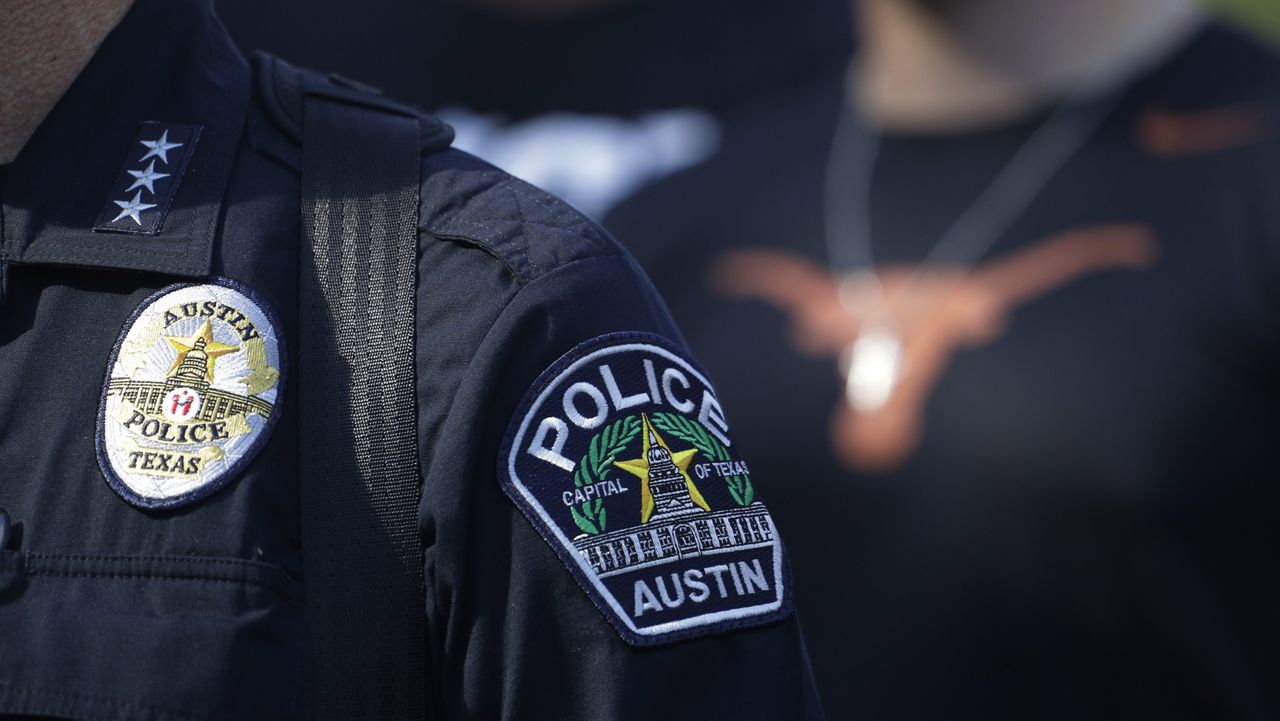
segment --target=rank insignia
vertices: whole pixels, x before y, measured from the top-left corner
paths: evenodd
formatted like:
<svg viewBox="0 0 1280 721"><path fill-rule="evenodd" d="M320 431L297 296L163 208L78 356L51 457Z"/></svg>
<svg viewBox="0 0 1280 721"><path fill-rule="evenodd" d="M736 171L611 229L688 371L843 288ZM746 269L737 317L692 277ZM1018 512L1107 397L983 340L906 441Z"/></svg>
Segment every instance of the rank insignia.
<svg viewBox="0 0 1280 721"><path fill-rule="evenodd" d="M578 346L543 373L526 396L507 431L500 455L499 477L505 491L554 550L616 631L630 644L651 645L772 621L791 613L789 574L781 541L768 510L757 497L748 466L733 444L719 400L704 373L679 346L652 334L624 333L602 336Z"/></svg>
<svg viewBox="0 0 1280 721"><path fill-rule="evenodd" d="M281 327L269 305L252 290L234 281L220 279L210 284L180 284L166 287L145 300L134 312L113 350L101 399L97 430L98 460L106 480L127 501L142 508L159 509L181 506L206 497L229 483L253 458L266 441L279 414L284 350L277 330Z"/></svg>
<svg viewBox="0 0 1280 721"><path fill-rule="evenodd" d="M127 153L123 169L113 187L111 195L94 227L93 231L146 235L155 235L159 233L200 135L201 127L148 121L142 123Z"/></svg>

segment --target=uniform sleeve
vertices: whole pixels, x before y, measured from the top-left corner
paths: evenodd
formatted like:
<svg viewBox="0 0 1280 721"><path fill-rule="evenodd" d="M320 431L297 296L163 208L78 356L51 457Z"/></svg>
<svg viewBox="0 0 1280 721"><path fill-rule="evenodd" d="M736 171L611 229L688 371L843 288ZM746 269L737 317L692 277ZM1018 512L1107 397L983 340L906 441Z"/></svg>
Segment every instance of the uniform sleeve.
<svg viewBox="0 0 1280 721"><path fill-rule="evenodd" d="M642 528L677 528L674 519L695 518L704 525L676 539L692 548L728 542L703 529L720 518L735 542L756 539L748 510L761 507L746 484L746 469L727 448L729 421L718 416L712 400L697 409L694 365L668 372L628 349L654 347L654 358L677 358L684 344L652 286L628 256L620 254L573 260L519 287L493 322L468 365L443 424L434 432L423 461L430 683L437 710L444 719L762 719L818 719L821 715L799 625L788 604L765 619L735 618L735 589L770 596L769 562L735 547L646 576L638 572L618 596L621 614L672 620L673 634L626 639L580 576L569 570L579 547L602 544L640 524L635 508L648 520ZM517 450L561 475L520 471L523 484L561 484L523 506L503 478L512 438L538 394L529 390L549 387L548 415L564 416L563 392L576 372L610 375L612 381L581 382L569 421L549 421L540 441L531 442L538 424L527 424ZM678 621L703 599L706 609L721 609L728 620L711 627L681 628ZM585 469L566 467L608 446L618 452ZM601 361L588 353L576 364L564 354L585 347L613 355ZM645 412L646 388L668 399L668 406ZM558 445L557 422L576 435ZM537 519L538 508L552 516L546 524ZM683 422L673 408L689 410Z"/></svg>

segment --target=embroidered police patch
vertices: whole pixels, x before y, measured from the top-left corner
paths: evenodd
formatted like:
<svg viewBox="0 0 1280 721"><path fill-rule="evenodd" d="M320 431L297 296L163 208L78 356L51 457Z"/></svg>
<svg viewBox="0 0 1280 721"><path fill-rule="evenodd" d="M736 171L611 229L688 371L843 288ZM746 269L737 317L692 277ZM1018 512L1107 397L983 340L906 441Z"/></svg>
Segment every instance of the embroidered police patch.
<svg viewBox="0 0 1280 721"><path fill-rule="evenodd" d="M110 360L98 417L97 444L99 463L108 482L128 503L153 510L184 505L213 494L238 474L264 444L278 415L284 351L277 330L281 327L269 305L252 290L234 281L220 278L212 284L178 284L164 288L144 301L134 312L118 340Z"/></svg>
<svg viewBox="0 0 1280 721"><path fill-rule="evenodd" d="M626 642L646 646L778 619L791 613L790 583L782 546L769 512L757 498L748 467L733 446L720 404L707 378L681 348L658 336L642 332L604 335L578 346L543 373L524 399L504 438L498 473L504 489L562 559L589 596Z"/></svg>

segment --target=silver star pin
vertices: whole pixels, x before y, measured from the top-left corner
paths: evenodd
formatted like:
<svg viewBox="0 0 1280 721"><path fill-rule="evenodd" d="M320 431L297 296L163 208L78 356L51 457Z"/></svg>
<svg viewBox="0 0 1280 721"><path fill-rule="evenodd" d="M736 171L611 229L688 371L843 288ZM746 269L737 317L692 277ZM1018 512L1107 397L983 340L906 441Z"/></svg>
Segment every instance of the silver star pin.
<svg viewBox="0 0 1280 721"><path fill-rule="evenodd" d="M110 222L116 222L126 217L130 217L141 227L140 212L156 207L155 204L142 203L140 200L142 190L139 190L131 200L125 201L112 201L123 210Z"/></svg>
<svg viewBox="0 0 1280 721"><path fill-rule="evenodd" d="M182 146L182 143L169 143L167 140L168 132L166 129L160 138L155 141L139 141L150 150L139 159L142 161L152 157L158 157L164 163L168 164L167 154L168 150Z"/></svg>
<svg viewBox="0 0 1280 721"><path fill-rule="evenodd" d="M153 159L147 168L141 171L127 170L127 173L135 178L135 182L125 190L132 190L139 187L144 187L154 195L154 181L165 177L169 177L169 173L159 173L154 171L155 160Z"/></svg>

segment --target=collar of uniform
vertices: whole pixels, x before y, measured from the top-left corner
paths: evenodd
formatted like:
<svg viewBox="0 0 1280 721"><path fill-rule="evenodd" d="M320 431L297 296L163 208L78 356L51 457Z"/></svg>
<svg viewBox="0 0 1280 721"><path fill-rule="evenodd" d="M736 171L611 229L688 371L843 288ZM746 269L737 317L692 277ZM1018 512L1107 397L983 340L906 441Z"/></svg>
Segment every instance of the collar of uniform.
<svg viewBox="0 0 1280 721"><path fill-rule="evenodd" d="M19 264L46 264L126 269L195 277L209 274L222 200L245 117L250 88L248 67L214 16L208 0L138 0L5 172L0 196L3 200L1 261ZM109 202L143 121L201 126L201 132L158 235L138 235L92 231L97 219Z"/></svg>

